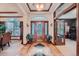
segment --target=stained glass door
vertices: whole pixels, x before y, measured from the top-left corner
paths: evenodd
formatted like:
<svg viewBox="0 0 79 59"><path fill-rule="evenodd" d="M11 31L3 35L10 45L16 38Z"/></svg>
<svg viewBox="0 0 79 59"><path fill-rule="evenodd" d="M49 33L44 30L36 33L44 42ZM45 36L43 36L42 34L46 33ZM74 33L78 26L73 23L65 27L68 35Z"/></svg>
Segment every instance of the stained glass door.
<svg viewBox="0 0 79 59"><path fill-rule="evenodd" d="M35 39L41 38L45 38L45 35L49 34L48 33L48 27L46 22L44 21L33 21L31 24L31 32Z"/></svg>
<svg viewBox="0 0 79 59"><path fill-rule="evenodd" d="M42 36L43 32L42 30L43 26L42 22L38 22L37 24L36 22L36 32L37 36Z"/></svg>

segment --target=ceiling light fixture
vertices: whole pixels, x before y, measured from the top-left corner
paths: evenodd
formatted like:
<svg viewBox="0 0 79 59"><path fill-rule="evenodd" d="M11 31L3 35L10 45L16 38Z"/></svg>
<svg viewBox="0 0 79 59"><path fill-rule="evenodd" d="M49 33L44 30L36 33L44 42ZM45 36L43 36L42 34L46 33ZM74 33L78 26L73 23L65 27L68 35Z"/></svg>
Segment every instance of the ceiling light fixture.
<svg viewBox="0 0 79 59"><path fill-rule="evenodd" d="M44 4L37 4L35 5L37 10L39 11L43 10L44 6Z"/></svg>

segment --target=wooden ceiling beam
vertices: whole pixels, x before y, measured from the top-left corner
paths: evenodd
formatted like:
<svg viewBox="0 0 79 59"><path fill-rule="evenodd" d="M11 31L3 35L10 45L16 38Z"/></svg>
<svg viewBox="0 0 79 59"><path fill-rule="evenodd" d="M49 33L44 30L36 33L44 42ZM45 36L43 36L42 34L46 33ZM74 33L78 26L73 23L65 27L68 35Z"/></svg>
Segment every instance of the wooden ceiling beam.
<svg viewBox="0 0 79 59"><path fill-rule="evenodd" d="M19 12L13 11L0 11L0 14L15 14Z"/></svg>
<svg viewBox="0 0 79 59"><path fill-rule="evenodd" d="M53 18L56 19L70 11L75 8L76 8L76 3L73 3L73 4L69 6L69 7L64 10L59 14L55 17Z"/></svg>
<svg viewBox="0 0 79 59"><path fill-rule="evenodd" d="M22 18L24 16L0 16L0 18Z"/></svg>

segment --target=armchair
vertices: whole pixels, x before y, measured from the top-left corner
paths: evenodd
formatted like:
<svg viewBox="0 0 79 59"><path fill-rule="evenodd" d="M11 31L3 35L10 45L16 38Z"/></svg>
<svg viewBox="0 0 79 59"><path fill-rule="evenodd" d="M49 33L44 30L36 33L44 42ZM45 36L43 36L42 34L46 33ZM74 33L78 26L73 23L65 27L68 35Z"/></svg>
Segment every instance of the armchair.
<svg viewBox="0 0 79 59"><path fill-rule="evenodd" d="M1 38L0 36L0 45L3 51L3 46L7 44L8 44L9 47L11 45L9 43L11 39L11 33L10 32L6 32L6 34L5 32Z"/></svg>

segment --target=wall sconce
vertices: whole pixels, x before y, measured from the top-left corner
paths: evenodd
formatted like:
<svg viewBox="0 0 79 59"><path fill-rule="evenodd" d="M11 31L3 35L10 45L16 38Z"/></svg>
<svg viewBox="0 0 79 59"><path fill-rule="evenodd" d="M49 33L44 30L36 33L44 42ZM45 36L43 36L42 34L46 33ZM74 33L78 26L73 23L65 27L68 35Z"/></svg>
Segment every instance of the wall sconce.
<svg viewBox="0 0 79 59"><path fill-rule="evenodd" d="M53 23L51 23L50 25L51 27Z"/></svg>
<svg viewBox="0 0 79 59"><path fill-rule="evenodd" d="M28 23L27 26L28 27L29 27Z"/></svg>

